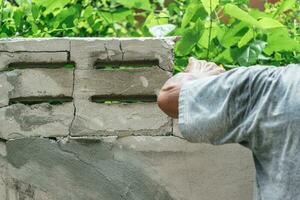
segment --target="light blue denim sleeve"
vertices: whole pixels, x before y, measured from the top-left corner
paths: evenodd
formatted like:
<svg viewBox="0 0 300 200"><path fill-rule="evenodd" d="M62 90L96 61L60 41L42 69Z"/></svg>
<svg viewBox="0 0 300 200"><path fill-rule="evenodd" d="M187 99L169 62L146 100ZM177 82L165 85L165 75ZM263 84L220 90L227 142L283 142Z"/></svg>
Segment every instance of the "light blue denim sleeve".
<svg viewBox="0 0 300 200"><path fill-rule="evenodd" d="M249 96L250 98L249 87L250 71L245 68L240 68L240 69L230 71L220 75L203 78L187 82L181 88L179 99L179 127L184 137L191 142L199 142L217 144L242 142L247 141L248 133L245 129L245 116L247 116Z"/></svg>
<svg viewBox="0 0 300 200"><path fill-rule="evenodd" d="M257 176L256 175L257 185L257 200L300 200L300 108L300 65L294 64L284 67L277 67L257 66L249 68L234 69L221 75L192 81L184 84L181 90L179 100L179 126L184 137L192 142L205 142L214 144L235 143L239 143L252 150Z"/></svg>

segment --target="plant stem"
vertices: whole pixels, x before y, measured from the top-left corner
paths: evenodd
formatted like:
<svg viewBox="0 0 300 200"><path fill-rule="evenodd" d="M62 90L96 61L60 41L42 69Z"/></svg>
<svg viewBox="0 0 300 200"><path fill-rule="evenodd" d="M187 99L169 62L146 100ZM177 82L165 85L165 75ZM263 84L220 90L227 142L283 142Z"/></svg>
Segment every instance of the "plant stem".
<svg viewBox="0 0 300 200"><path fill-rule="evenodd" d="M210 43L212 31L212 21L213 23L212 16L212 0L210 0L210 22L209 31L208 42L208 46L206 59L209 60L210 48L211 47Z"/></svg>
<svg viewBox="0 0 300 200"><path fill-rule="evenodd" d="M4 1L6 0L1 0L1 8L0 21L0 29L2 26L3 15L4 5Z"/></svg>

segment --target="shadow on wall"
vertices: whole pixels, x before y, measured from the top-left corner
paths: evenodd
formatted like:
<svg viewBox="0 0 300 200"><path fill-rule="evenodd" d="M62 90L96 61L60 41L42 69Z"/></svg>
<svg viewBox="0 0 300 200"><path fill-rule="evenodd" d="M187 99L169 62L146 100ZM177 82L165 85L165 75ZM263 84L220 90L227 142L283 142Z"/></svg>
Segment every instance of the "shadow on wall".
<svg viewBox="0 0 300 200"><path fill-rule="evenodd" d="M51 142L47 139L20 139L8 143L7 148L7 160L12 166L8 168L9 173L17 174L17 179L10 179L16 183L8 184L8 187L14 185L24 182L28 182L38 188L33 187L24 191L20 188L15 188L17 193L25 194L29 197L34 197L35 189L45 190L50 199L101 199L105 200L138 199L150 200L154 198L167 200L172 199L164 187L157 182L151 179L151 176L147 175L140 163L136 162L137 155L129 152L123 155L120 149L112 150L116 147L110 144L92 140L81 143L73 141L64 145L55 142ZM126 156L131 160L121 160L115 159L115 156Z"/></svg>
<svg viewBox="0 0 300 200"><path fill-rule="evenodd" d="M3 183L0 182L0 199L17 199L28 198L34 200L62 200L66 199L79 200L89 199L94 200L177 200L198 200L200 196L202 200L214 200L221 199L225 200L240 199L248 200L252 199L253 171L248 169L254 166L249 162L245 162L244 157L250 157L250 152L236 145L225 145L221 147L214 147L209 145L191 144L177 138L171 137L156 138L152 137L132 137L121 139L106 138L102 140L80 139L67 142L48 139L36 138L18 139L7 142L7 157L0 157L0 163L5 164L5 169L0 167L0 173Z"/></svg>

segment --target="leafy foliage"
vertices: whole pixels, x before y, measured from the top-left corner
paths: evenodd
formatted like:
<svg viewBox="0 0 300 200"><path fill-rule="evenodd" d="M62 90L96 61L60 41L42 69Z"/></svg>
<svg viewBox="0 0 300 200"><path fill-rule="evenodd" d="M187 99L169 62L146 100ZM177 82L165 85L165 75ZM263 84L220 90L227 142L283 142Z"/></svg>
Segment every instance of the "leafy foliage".
<svg viewBox="0 0 300 200"><path fill-rule="evenodd" d="M176 70L182 70L186 64L188 56L193 56L203 59L208 59L229 68L242 65L247 66L255 64L266 64L281 65L289 63L300 63L300 2L296 0L283 0L274 5L265 3L265 13L248 7L248 0L129 0L0 0L0 37L55 37L70 36L85 37L89 36L106 37L115 37L166 36L182 36L181 40L176 44L175 51Z"/></svg>
<svg viewBox="0 0 300 200"><path fill-rule="evenodd" d="M197 6L193 6L197 1L192 1L188 4L193 8L192 12L188 12L190 7L188 6L182 21L183 27L193 27L197 20L191 15L196 15L197 12L203 12L203 7L206 12L201 21L204 25L204 31L201 32L197 42L193 43L193 48L186 50L184 55L193 55L199 58L211 60L219 64L223 64L225 68L230 68L238 66L248 66L256 64L262 64L283 65L289 63L300 63L300 5L299 1L291 0L283 0L275 5L271 4L265 4L266 9L265 12L250 8L246 6L245 2L233 3L218 1L208 0ZM183 40L177 44L176 49L177 60L177 65L182 68L186 63L187 57L181 56L182 48L181 42L185 42L184 40L186 35L192 34L192 30L187 29L188 31L183 33ZM212 3L210 7L214 9L213 11L208 9L209 6L208 2ZM186 18L191 19L188 24L185 20ZM194 37L193 41L197 41Z"/></svg>

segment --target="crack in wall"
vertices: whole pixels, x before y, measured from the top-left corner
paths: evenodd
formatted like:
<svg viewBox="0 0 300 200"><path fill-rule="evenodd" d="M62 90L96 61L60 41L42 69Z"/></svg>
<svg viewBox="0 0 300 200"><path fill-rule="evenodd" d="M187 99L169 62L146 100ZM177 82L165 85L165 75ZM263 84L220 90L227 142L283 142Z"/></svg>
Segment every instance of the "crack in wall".
<svg viewBox="0 0 300 200"><path fill-rule="evenodd" d="M168 70L160 66L160 64L157 65L161 70L172 73L174 72L172 70Z"/></svg>
<svg viewBox="0 0 300 200"><path fill-rule="evenodd" d="M71 95L73 99L72 103L73 105L73 117L71 121L70 125L68 129L68 136L67 136L68 138L72 136L71 135L73 124L75 120L76 116L76 112L77 110L74 96L75 90L75 85L76 69L76 64L75 62L75 66L73 70L73 74L71 75L73 75L72 90ZM70 61L71 63L71 52L72 48L71 50L72 45L71 40L67 43L69 44L68 58L67 58L69 63Z"/></svg>
<svg viewBox="0 0 300 200"><path fill-rule="evenodd" d="M121 57L122 62L123 60L124 62L124 58L125 52L123 51L122 42L120 39L119 46L122 56Z"/></svg>
<svg viewBox="0 0 300 200"><path fill-rule="evenodd" d="M121 67L123 60L124 62L124 58L125 52L123 50L122 43L120 39L119 44L119 48L121 52L121 61L119 65L119 67Z"/></svg>
<svg viewBox="0 0 300 200"><path fill-rule="evenodd" d="M75 120L76 116L76 112L77 110L74 96L75 86L75 79L76 73L76 69L77 68L73 69L73 78L72 91L71 96L73 97L73 101L72 102L74 111L73 112L73 117L68 130L68 136L70 137L71 135L73 124Z"/></svg>
<svg viewBox="0 0 300 200"><path fill-rule="evenodd" d="M97 167L90 163L85 161L82 159L80 157L77 153L69 150L64 149L61 145L62 144L58 142L58 147L61 151L72 155L79 161L88 166L92 168L106 179L109 183L113 183L113 181L107 177L104 173L100 171Z"/></svg>
<svg viewBox="0 0 300 200"><path fill-rule="evenodd" d="M107 45L106 41L104 44L104 48L106 53L106 58L107 56L106 60L111 61L111 60L107 46Z"/></svg>

